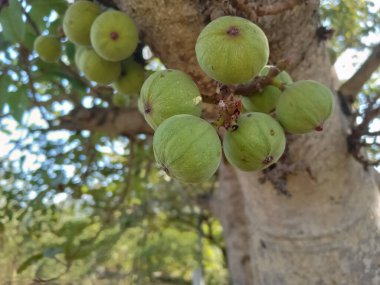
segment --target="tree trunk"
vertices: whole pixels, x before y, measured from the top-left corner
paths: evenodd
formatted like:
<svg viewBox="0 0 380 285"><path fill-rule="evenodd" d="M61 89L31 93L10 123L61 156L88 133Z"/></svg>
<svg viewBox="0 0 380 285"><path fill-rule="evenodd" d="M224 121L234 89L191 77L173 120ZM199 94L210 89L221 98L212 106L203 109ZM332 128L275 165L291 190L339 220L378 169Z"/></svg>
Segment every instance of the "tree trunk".
<svg viewBox="0 0 380 285"><path fill-rule="evenodd" d="M287 157L272 170L257 173L236 171L227 165L220 170L221 188L214 201L214 211L222 222L227 243L231 277L235 285L281 285L380 284L379 193L370 172L365 171L348 153L346 143L347 123L336 103L334 116L327 123L323 132L304 135L288 135ZM275 63L284 58L291 59L290 71L294 79L313 79L332 86L331 68L324 44L316 35L318 24L318 1L251 1L234 0L229 1L152 0L148 1L132 0L116 0L117 5L134 18L142 32L141 37L169 68L181 69L194 77L204 94L212 94L214 86L198 67L194 52L195 41L203 26L214 16L222 11L253 19L266 33L270 42L271 62ZM252 2L272 13L253 13ZM276 4L281 3L285 8L276 10ZM288 191L291 197L278 193Z"/></svg>

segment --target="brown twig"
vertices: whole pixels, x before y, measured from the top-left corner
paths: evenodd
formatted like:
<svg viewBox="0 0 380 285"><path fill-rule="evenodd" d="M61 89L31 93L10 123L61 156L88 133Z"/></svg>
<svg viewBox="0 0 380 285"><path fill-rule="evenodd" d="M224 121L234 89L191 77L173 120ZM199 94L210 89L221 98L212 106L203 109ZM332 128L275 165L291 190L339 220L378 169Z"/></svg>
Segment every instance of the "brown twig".
<svg viewBox="0 0 380 285"><path fill-rule="evenodd" d="M29 14L21 4L20 7L21 7L23 12L26 17L27 21L31 26L36 34L36 35L40 35L40 31L37 25L34 20L33 20Z"/></svg>

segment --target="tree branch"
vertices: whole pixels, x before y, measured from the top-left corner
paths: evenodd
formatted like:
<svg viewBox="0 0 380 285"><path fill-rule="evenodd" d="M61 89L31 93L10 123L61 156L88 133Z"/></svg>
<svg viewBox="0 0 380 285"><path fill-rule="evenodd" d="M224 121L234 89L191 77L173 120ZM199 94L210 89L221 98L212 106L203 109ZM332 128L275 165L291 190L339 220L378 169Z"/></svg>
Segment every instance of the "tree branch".
<svg viewBox="0 0 380 285"><path fill-rule="evenodd" d="M59 118L58 124L49 129L51 130L68 129L66 130L78 131L85 130L102 132L111 135L117 135L134 136L141 133L148 134L153 134L153 130L148 126L143 117L138 110L126 108L108 108L94 107L90 109L87 109L83 107L77 107L67 115Z"/></svg>
<svg viewBox="0 0 380 285"><path fill-rule="evenodd" d="M355 74L349 79L339 88L338 92L350 102L353 102L355 98L358 94L362 88L364 84L368 81L372 74L380 65L380 42L373 49L371 54Z"/></svg>

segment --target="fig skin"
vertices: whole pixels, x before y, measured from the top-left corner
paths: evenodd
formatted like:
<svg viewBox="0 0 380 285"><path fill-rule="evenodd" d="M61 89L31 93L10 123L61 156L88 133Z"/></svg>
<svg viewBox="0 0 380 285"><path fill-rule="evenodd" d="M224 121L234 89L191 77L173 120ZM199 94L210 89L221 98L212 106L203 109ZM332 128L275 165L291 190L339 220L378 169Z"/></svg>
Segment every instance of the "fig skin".
<svg viewBox="0 0 380 285"><path fill-rule="evenodd" d="M274 86L269 85L264 87L262 91L254 94L248 97L245 96L241 98L244 109L250 112L255 112L270 113L274 111L278 100L281 94L281 90Z"/></svg>
<svg viewBox="0 0 380 285"><path fill-rule="evenodd" d="M221 159L221 143L217 133L213 127L206 121L198 117L185 114L173 116L163 122L156 131L153 138L153 145L154 155L156 160L163 170L171 177L185 183L197 183L205 181L212 177L220 165Z"/></svg>
<svg viewBox="0 0 380 285"><path fill-rule="evenodd" d="M52 36L38 36L34 42L34 49L42 60L46 62L55 62L60 58L61 54L61 43L58 37Z"/></svg>
<svg viewBox="0 0 380 285"><path fill-rule="evenodd" d="M82 54L80 58L79 65L82 69L82 71L87 79L98 83L104 85L108 85L117 80L120 75L121 71L121 66L120 62L113 62L107 61L100 57L95 51L91 49L86 49Z"/></svg>
<svg viewBox="0 0 380 285"><path fill-rule="evenodd" d="M293 81L290 75L284 70L283 70L275 77L274 78L274 83L281 84L289 84L293 83ZM259 75L262 76L266 76L268 73L270 68L274 66L266 65L268 66L264 66L264 68L260 71Z"/></svg>
<svg viewBox="0 0 380 285"><path fill-rule="evenodd" d="M114 94L113 94L112 98L112 102L115 106L120 107L126 107L130 106L131 102L131 100L129 96L125 94L118 92Z"/></svg>
<svg viewBox="0 0 380 285"><path fill-rule="evenodd" d="M157 71L152 74L144 83L141 89L140 97L144 108L144 117L148 124L154 129L156 129L162 121L172 116L180 114L188 114L200 117L202 109L202 99L199 90L197 86L188 75L181 71L168 69L170 70Z"/></svg>
<svg viewBox="0 0 380 285"><path fill-rule="evenodd" d="M83 53L87 48L84 46L76 46L75 55L75 56L74 60L76 65L78 69L78 70L82 71L82 69L80 65L81 55L82 57Z"/></svg>
<svg viewBox="0 0 380 285"><path fill-rule="evenodd" d="M249 82L252 78L259 74L260 70L264 67L268 60L269 54L269 48L268 41L263 31L256 25L248 20L240 17L230 16L223 16L211 22L203 29L198 38L195 46L196 56L199 64L203 71L210 77L224 84L241 84Z"/></svg>
<svg viewBox="0 0 380 285"><path fill-rule="evenodd" d="M281 126L277 121L267 114L256 112L252 112L241 115L237 121L238 128L234 131L226 131L223 141L223 147L224 153L228 161L235 167L245 171L255 171L265 169L279 160L285 150L286 140L284 132Z"/></svg>
<svg viewBox="0 0 380 285"><path fill-rule="evenodd" d="M243 106L247 111L252 112L257 112L270 113L274 111L278 100L282 92L278 87L279 86L285 84L290 84L293 82L291 76L285 71L283 71L273 78L273 84L264 87L262 91L254 93L250 96L246 96L242 97L242 102ZM260 76L265 76L268 74L269 70L272 66L265 66L259 73Z"/></svg>
<svg viewBox="0 0 380 285"><path fill-rule="evenodd" d="M92 25L94 21L101 13L101 9L99 5L93 2L83 0L81 1L77 1L70 5L65 14L63 20L63 29L65 34L70 41L78 45L89 46L91 45L90 36L90 30Z"/></svg>
<svg viewBox="0 0 380 285"><path fill-rule="evenodd" d="M145 78L145 71L143 66L131 59L122 64L122 70L121 75L117 81L114 84L115 89L119 92L125 94L134 95L138 95L144 82Z"/></svg>
<svg viewBox="0 0 380 285"><path fill-rule="evenodd" d="M94 22L91 28L90 36L91 38L91 43L94 49L100 56L109 61L120 61L130 57L137 47L138 41L138 31L136 26L132 19L126 14L120 11L112 10L108 10L100 15Z"/></svg>
<svg viewBox="0 0 380 285"><path fill-rule="evenodd" d="M276 118L288 133L301 134L311 132L314 130L321 131L324 123L332 114L334 107L334 97L330 89L322 84L312 80L303 80L294 83L286 87L279 99L276 106Z"/></svg>

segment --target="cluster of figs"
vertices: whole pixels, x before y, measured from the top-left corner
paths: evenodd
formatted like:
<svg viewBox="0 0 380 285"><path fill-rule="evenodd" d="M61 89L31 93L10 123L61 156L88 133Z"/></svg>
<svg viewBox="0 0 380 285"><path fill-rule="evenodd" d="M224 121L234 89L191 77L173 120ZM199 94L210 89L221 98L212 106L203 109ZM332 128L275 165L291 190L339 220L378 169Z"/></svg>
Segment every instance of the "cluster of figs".
<svg viewBox="0 0 380 285"><path fill-rule="evenodd" d="M197 183L207 180L215 174L222 160L222 151L230 164L244 171L256 171L264 169L277 162L285 152L286 138L285 133L302 134L314 131L321 131L325 122L331 115L334 107L334 97L329 88L315 81L305 80L294 82L286 71L282 71L260 90L246 96L233 95L237 100L241 100L243 111L238 117L234 128L226 128L221 141L215 125L201 118L202 112L202 97L197 86L189 76L182 71L169 69L155 72L145 79L144 68L130 58L138 43L138 33L135 25L129 16L119 11L111 10L101 13L100 7L96 3L80 0L70 6L65 14L63 28L68 39L78 45L76 56L76 63L78 67L88 79L104 85L113 84L117 92L130 95L138 93L138 108L147 122L155 131L153 139L153 147L155 159L162 169L171 177L185 183ZM267 66L269 55L268 41L264 33L258 26L246 19L234 16L224 16L211 21L201 32L194 47L200 68L210 77L224 86L244 86L259 76L266 76L272 67ZM47 35L36 40L35 48L41 58L51 61L59 57L60 49ZM49 47L40 47L43 41L49 41Z"/></svg>
<svg viewBox="0 0 380 285"><path fill-rule="evenodd" d="M107 85L112 84L116 92L113 96L113 103L117 106L124 106L128 104L130 100L128 96L137 96L148 73L141 64L134 61L133 56L138 44L138 30L132 19L126 14L120 11L110 9L103 12L101 8L97 3L84 0L73 2L66 11L63 20L63 31L68 40L76 45L75 54L75 63L80 72L89 80L101 85ZM60 37L53 35L41 35L34 41L34 48L42 61L49 62L57 62L61 57L62 48Z"/></svg>

